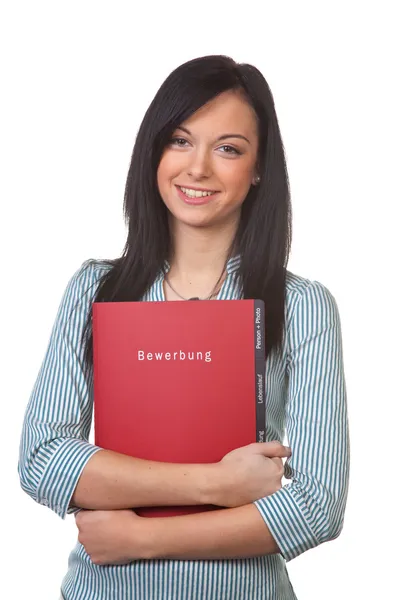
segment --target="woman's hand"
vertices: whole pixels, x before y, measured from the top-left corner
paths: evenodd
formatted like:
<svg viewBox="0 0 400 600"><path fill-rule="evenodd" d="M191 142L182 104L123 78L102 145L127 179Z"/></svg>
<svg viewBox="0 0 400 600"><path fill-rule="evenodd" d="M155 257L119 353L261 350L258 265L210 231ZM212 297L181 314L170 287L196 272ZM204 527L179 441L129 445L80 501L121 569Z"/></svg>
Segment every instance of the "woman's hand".
<svg viewBox="0 0 400 600"><path fill-rule="evenodd" d="M219 506L230 507L236 507L251 503L260 498L273 494L281 488L281 481L284 472L282 458L291 456L291 450L280 443L275 441L266 443L254 443L234 450L227 454L220 462L215 465L214 477L211 484L211 503Z"/></svg>
<svg viewBox="0 0 400 600"><path fill-rule="evenodd" d="M81 510L75 516L76 524L79 531L78 541L82 544L95 565L116 564L125 564L145 557L146 538L144 518L139 517L133 510L98 510L94 511L88 510Z"/></svg>

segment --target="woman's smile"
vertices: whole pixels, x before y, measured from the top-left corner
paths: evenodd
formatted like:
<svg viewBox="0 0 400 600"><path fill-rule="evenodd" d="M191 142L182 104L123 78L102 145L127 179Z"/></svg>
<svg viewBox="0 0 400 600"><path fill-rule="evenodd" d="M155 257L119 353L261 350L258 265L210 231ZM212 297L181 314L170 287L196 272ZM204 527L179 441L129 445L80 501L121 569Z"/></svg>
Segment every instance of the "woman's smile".
<svg viewBox="0 0 400 600"><path fill-rule="evenodd" d="M187 188L182 186L176 185L177 192L179 197L187 204L197 206L206 204L214 200L219 192L215 191L206 190L191 188Z"/></svg>

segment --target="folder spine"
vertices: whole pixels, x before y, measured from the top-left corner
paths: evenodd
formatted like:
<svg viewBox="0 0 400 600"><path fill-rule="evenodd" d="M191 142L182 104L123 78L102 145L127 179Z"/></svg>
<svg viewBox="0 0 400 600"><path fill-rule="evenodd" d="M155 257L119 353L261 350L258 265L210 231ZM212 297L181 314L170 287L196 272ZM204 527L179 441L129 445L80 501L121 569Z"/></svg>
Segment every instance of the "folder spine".
<svg viewBox="0 0 400 600"><path fill-rule="evenodd" d="M255 359L256 413L256 438L258 442L265 442L266 436L266 416L265 393L265 306L263 300L254 300L254 327Z"/></svg>

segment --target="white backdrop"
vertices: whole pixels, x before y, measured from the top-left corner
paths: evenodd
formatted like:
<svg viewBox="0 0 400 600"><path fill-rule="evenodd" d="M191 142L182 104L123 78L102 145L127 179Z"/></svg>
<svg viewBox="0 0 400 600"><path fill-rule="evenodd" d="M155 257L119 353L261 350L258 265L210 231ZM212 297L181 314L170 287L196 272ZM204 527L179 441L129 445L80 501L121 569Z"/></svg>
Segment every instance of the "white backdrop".
<svg viewBox="0 0 400 600"><path fill-rule="evenodd" d="M187 59L219 52L258 66L272 88L287 154L294 213L294 238L289 270L323 283L337 299L342 322L351 432L351 484L344 530L336 541L320 546L289 563L288 570L299 600L392 598L396 595L398 562L398 499L395 495L396 467L395 441L398 417L399 328L397 282L398 259L396 210L399 204L398 173L399 108L397 27L394 15L396 2L316 2L181 2L133 2L10 0L1 4L0 54L2 58L1 127L1 323L2 381L1 484L1 596L34 600L56 599L76 535L73 517L63 521L20 491L16 468L23 413L41 363L61 296L69 278L87 257L118 257L125 241L122 207L124 184L136 131L150 100L169 72Z"/></svg>

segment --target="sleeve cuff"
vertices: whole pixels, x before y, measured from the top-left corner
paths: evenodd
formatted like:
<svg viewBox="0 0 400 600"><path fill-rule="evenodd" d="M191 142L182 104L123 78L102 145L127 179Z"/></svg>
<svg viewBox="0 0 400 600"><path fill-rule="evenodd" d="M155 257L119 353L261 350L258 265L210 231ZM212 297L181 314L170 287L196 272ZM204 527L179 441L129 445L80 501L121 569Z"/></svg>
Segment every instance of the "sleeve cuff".
<svg viewBox="0 0 400 600"><path fill-rule="evenodd" d="M52 456L46 467L37 490L37 502L52 509L57 514L64 519L69 512L74 512L73 508L69 506L73 494L81 474L88 461L100 448L80 439L70 438L63 441Z"/></svg>
<svg viewBox="0 0 400 600"><path fill-rule="evenodd" d="M319 540L310 526L312 519L307 506L303 498L297 494L292 484L288 484L270 496L261 499L254 502L278 546L284 559L288 562L299 555L308 550L319 545Z"/></svg>

